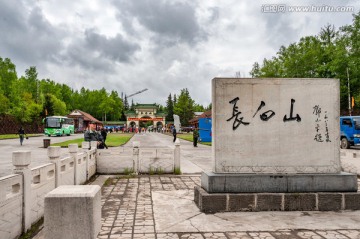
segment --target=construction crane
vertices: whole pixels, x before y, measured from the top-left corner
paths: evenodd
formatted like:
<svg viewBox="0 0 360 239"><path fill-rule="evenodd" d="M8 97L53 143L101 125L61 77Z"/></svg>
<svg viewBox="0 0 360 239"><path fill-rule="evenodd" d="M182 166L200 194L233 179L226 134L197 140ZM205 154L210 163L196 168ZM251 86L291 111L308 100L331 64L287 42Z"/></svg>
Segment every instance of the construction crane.
<svg viewBox="0 0 360 239"><path fill-rule="evenodd" d="M148 90L147 88L144 89L137 92L127 96L127 98L129 98L133 96L141 93Z"/></svg>

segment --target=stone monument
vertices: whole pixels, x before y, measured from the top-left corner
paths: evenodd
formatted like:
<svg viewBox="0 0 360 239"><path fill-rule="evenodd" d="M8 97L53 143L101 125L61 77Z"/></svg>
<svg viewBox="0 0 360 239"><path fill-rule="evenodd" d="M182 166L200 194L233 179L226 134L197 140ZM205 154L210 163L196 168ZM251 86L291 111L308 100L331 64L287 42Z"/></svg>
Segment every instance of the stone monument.
<svg viewBox="0 0 360 239"><path fill-rule="evenodd" d="M215 78L212 82L212 130L213 140L212 147L215 164L212 172L203 172L201 179L201 187L195 188L195 201L201 209L204 195L219 196L226 196L225 208L221 210L212 210L208 212L221 211L229 211L229 194L246 193L255 199L245 210L260 210L259 199L263 197L262 193L272 193L273 195L260 201L268 200L273 202L273 196L280 196L279 205L271 209L278 210L285 209L284 195L288 193L305 193L304 197L311 197L315 204L312 210L319 210L319 192L357 192L357 178L355 174L341 172L339 144L340 140L339 119L339 81L335 79L267 79ZM267 205L264 210L270 210L271 206Z"/></svg>
<svg viewBox="0 0 360 239"><path fill-rule="evenodd" d="M174 122L174 126L177 132L181 132L181 128L180 117L178 115L174 114L173 113Z"/></svg>

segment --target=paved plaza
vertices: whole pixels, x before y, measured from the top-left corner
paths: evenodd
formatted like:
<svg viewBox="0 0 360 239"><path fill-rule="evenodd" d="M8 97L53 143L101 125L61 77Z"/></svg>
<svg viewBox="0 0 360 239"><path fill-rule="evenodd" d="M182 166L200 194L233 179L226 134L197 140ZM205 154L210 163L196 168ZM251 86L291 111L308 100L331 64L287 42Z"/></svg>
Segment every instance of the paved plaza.
<svg viewBox="0 0 360 239"><path fill-rule="evenodd" d="M124 178L117 176L107 176L103 175L98 177L93 184L101 184L108 179L102 189L102 228L97 239L145 238L190 239L210 238L229 239L237 238L246 239L296 239L307 238L316 239L325 238L329 239L342 238L360 238L360 213L356 211L332 212L249 212L205 214L200 212L193 202L193 188L200 183L199 175L174 176L168 175L139 176L135 178ZM35 239L43 239L42 231Z"/></svg>
<svg viewBox="0 0 360 239"><path fill-rule="evenodd" d="M252 238L265 239L309 238L313 239L324 238L360 238L360 211L319 212L315 211L309 212L305 211L295 212L246 212L206 214L200 212L194 202L194 187L200 184L200 171L212 169L211 147L201 145L197 148L193 147L191 142L181 140L181 164L183 175L141 175L129 178L119 175L99 175L93 183L102 186L102 227L97 239L146 238L170 239L175 238L239 238L248 239ZM135 135L125 147L131 147L131 141L140 141L141 147L173 147L172 137L156 133L147 133ZM44 239L43 230L34 238L39 239ZM116 147L108 150L118 150Z"/></svg>

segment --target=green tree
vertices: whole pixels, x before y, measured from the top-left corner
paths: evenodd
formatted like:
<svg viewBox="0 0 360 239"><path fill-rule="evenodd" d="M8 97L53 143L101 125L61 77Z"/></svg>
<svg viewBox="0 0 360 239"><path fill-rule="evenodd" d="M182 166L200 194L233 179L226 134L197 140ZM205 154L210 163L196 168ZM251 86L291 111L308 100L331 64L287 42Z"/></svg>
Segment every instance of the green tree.
<svg viewBox="0 0 360 239"><path fill-rule="evenodd" d="M195 103L194 106L193 110L194 108L194 112L204 112L205 110L205 109L202 105L198 104Z"/></svg>
<svg viewBox="0 0 360 239"><path fill-rule="evenodd" d="M11 115L13 115L19 122L24 123L29 123L35 120L40 114L42 109L41 105L36 103L33 99L31 93L25 92L22 96L17 105L12 107L11 111Z"/></svg>
<svg viewBox="0 0 360 239"><path fill-rule="evenodd" d="M167 100L166 105L166 113L167 111L166 121L174 121L173 117L174 111L174 106L172 98L171 93L170 93Z"/></svg>
<svg viewBox="0 0 360 239"><path fill-rule="evenodd" d="M116 91L112 91L110 95L110 99L111 98L113 103L111 105L111 110L110 112L112 116L111 119L112 121L116 121L119 120L124 110L124 108L123 103L121 99Z"/></svg>
<svg viewBox="0 0 360 239"><path fill-rule="evenodd" d="M40 98L39 85L39 81L37 78L38 74L35 66L30 67L30 68L25 70L25 75L24 79L26 83L27 88L26 89L27 92L31 93L32 97L35 101L37 103L38 103Z"/></svg>
<svg viewBox="0 0 360 239"><path fill-rule="evenodd" d="M10 108L10 102L8 98L2 94L0 92L0 103L1 101L0 108L0 115L4 115L4 114L8 113L8 111Z"/></svg>
<svg viewBox="0 0 360 239"><path fill-rule="evenodd" d="M17 79L17 75L16 71L15 66L11 61L9 58L2 59L0 56L0 94L1 94L9 100L11 100L12 90L13 92L13 86L15 82Z"/></svg>
<svg viewBox="0 0 360 239"><path fill-rule="evenodd" d="M125 112L126 111L130 110L129 104L128 101L127 97L125 94L124 107Z"/></svg>
<svg viewBox="0 0 360 239"><path fill-rule="evenodd" d="M184 88L186 89L182 89L180 94L177 99L176 104L174 104L174 114L179 115L181 124L184 126L186 126L188 125L188 121L193 118L194 114L194 102L190 96L188 89Z"/></svg>
<svg viewBox="0 0 360 239"><path fill-rule="evenodd" d="M67 114L68 112L66 108L66 104L55 96L49 93L45 95L44 110L47 114L45 115L49 116L53 116L56 115L63 116Z"/></svg>
<svg viewBox="0 0 360 239"><path fill-rule="evenodd" d="M311 78L336 78L340 80L340 108L343 113L347 111L348 105L348 93L347 80L349 76L350 82L351 96L355 96L355 103L360 102L360 70L359 66L360 62L360 12L353 16L353 21L351 25L347 25L342 27L337 31L334 26L329 24L320 29L319 35L302 37L298 42L293 43L286 47L282 45L274 58L264 60L261 65L255 62L250 73L252 77L288 77Z"/></svg>

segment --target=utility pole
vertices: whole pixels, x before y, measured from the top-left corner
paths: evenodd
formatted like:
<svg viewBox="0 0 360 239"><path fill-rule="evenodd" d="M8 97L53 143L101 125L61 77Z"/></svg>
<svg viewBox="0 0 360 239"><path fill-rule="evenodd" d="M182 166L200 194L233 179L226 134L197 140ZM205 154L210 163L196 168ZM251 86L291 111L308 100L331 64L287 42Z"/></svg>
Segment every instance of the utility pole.
<svg viewBox="0 0 360 239"><path fill-rule="evenodd" d="M351 116L351 109L352 111L351 102L350 91L349 76L349 71L347 67L347 75L348 91L348 102L349 116Z"/></svg>

